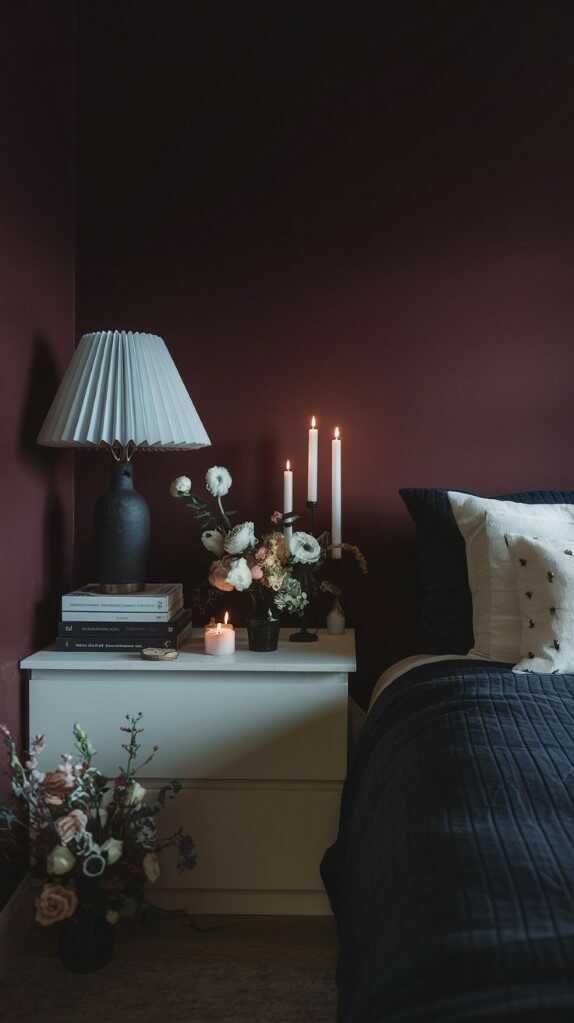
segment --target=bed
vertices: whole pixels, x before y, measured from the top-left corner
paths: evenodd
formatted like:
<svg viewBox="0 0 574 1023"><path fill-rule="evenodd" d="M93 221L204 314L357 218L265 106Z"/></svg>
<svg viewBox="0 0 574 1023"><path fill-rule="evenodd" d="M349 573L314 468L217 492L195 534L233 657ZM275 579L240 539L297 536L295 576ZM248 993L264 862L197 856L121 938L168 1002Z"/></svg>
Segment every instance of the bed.
<svg viewBox="0 0 574 1023"><path fill-rule="evenodd" d="M497 633L496 602L490 594L488 629L478 606L484 597L483 561L470 568L470 546L457 534L452 570L443 572L444 587L437 604L437 569L427 548L422 564L434 572L435 584L428 590L435 609L421 606L434 656L408 659L383 674L358 740L343 793L338 837L324 857L321 870L337 923L339 939L339 1023L397 1023L481 1020L574 1020L574 675L564 670L568 636L574 638L572 609L559 603L543 613L549 599L541 583L524 583L521 573L535 571L537 539L506 532L506 548L516 552L518 593L512 627L525 659L517 664L491 656L497 643L509 642L508 628ZM537 566L545 586L558 585L561 556L574 574L573 543L557 545L555 534L558 511L552 511L545 556L555 560ZM436 552L441 543L452 553L452 520L441 509L439 530L424 537ZM574 494L559 494L569 536L573 536ZM560 643L546 634L562 614ZM488 657L481 656L481 644L493 641ZM539 595L542 610L529 618ZM536 513L536 532L543 523L543 513ZM475 544L477 533L473 526L468 537ZM545 672L536 667L559 664ZM439 499L432 497L433 516ZM450 641L455 653L444 651Z"/></svg>
<svg viewBox="0 0 574 1023"><path fill-rule="evenodd" d="M387 685L371 707L359 741L343 795L339 835L322 862L322 874L336 917L339 936L339 1018L346 1023L471 1020L574 1020L574 675L514 674L508 666L462 658L418 664Z"/></svg>

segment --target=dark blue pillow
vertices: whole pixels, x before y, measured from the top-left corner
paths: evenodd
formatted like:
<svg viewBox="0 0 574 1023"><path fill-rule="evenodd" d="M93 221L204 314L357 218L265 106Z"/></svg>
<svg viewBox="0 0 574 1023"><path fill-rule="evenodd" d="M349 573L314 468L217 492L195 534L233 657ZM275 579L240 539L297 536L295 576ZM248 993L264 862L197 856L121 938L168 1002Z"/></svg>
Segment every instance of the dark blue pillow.
<svg viewBox="0 0 574 1023"><path fill-rule="evenodd" d="M417 559L417 618L418 648L427 653L467 653L473 645L472 602L467 573L465 545L451 508L447 489L413 488L401 488L399 492L416 526ZM530 491L503 495L497 495L494 499L527 504L574 504L574 491Z"/></svg>

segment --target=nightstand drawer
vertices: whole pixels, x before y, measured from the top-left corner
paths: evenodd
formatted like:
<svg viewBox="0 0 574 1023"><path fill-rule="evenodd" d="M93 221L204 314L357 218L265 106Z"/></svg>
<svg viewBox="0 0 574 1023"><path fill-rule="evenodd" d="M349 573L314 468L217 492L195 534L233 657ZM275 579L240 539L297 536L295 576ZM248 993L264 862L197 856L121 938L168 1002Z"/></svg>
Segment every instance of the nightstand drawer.
<svg viewBox="0 0 574 1023"><path fill-rule="evenodd" d="M126 714L143 713L144 738L147 751L156 743L161 748L151 764L140 773L145 777L193 779L246 779L343 780L346 770L347 734L347 679L345 674L277 673L180 672L176 674L95 672L34 671L30 685L30 734L42 731L50 742L42 762L52 761L56 753L72 751L72 725L77 720L87 731L98 752L96 764L105 773L116 774L123 757L120 745L124 738L119 730Z"/></svg>

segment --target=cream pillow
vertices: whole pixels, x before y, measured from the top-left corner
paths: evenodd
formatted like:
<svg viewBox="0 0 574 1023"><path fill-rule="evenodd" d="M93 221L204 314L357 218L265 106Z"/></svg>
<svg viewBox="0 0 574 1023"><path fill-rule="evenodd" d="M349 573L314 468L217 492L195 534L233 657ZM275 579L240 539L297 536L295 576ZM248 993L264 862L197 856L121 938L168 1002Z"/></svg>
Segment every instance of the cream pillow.
<svg viewBox="0 0 574 1023"><path fill-rule="evenodd" d="M521 618L521 658L512 670L517 672L530 671L542 673L574 672L574 535L569 541L508 534L506 538L514 571Z"/></svg>
<svg viewBox="0 0 574 1023"><path fill-rule="evenodd" d="M474 643L470 653L486 659L515 663L521 658L521 625L519 605L510 553L505 541L505 533L533 534L545 538L574 535L574 504L537 505L483 498L459 492L448 491L449 500L456 522L465 541L468 576L472 598Z"/></svg>

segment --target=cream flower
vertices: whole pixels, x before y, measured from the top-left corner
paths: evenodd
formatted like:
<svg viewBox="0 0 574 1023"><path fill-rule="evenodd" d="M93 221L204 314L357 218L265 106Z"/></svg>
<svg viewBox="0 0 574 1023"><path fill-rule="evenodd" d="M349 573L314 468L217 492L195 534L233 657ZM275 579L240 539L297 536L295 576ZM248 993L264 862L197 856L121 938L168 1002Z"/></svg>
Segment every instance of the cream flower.
<svg viewBox="0 0 574 1023"><path fill-rule="evenodd" d="M245 558L236 558L232 564L227 576L227 581L235 590L240 591L246 590L251 586L252 580L251 571Z"/></svg>
<svg viewBox="0 0 574 1023"><path fill-rule="evenodd" d="M248 521L235 526L225 537L224 544L226 552L232 555L242 554L248 547L255 545L256 541L253 522Z"/></svg>
<svg viewBox="0 0 574 1023"><path fill-rule="evenodd" d="M153 853L147 853L144 857L142 865L146 878L150 883L154 883L159 879L161 872L157 854Z"/></svg>
<svg viewBox="0 0 574 1023"><path fill-rule="evenodd" d="M101 847L101 851L106 854L108 865L112 865L120 859L123 853L123 841L111 837L104 842Z"/></svg>
<svg viewBox="0 0 574 1023"><path fill-rule="evenodd" d="M66 846L58 845L47 855L46 868L48 873L54 875L62 875L70 872L73 868L76 861L74 856Z"/></svg>
<svg viewBox="0 0 574 1023"><path fill-rule="evenodd" d="M318 562L321 556L321 547L317 539L310 534L299 531L292 534L290 545L290 552L294 562L304 564L312 564Z"/></svg>
<svg viewBox="0 0 574 1023"><path fill-rule="evenodd" d="M137 806L143 801L146 795L146 789L136 781L132 781L129 787L127 799L127 805Z"/></svg>
<svg viewBox="0 0 574 1023"><path fill-rule="evenodd" d="M78 907L78 898L76 893L73 889L58 885L46 884L42 889L35 903L35 920L42 926L49 926L72 916Z"/></svg>
<svg viewBox="0 0 574 1023"><path fill-rule="evenodd" d="M65 816L60 818L55 821L55 828L62 843L65 847L78 833L85 831L88 819L86 814L77 808Z"/></svg>
<svg viewBox="0 0 574 1023"><path fill-rule="evenodd" d="M192 488L192 482L190 478L184 475L182 475L173 480L169 488L171 496L176 497L180 497L190 495Z"/></svg>
<svg viewBox="0 0 574 1023"><path fill-rule="evenodd" d="M212 530L207 530L201 533L201 541L205 549L219 557L223 554L224 546L224 537L220 530L216 529Z"/></svg>
<svg viewBox="0 0 574 1023"><path fill-rule="evenodd" d="M120 915L118 911L114 910L108 910L105 915L105 919L109 924L114 925L119 921Z"/></svg>
<svg viewBox="0 0 574 1023"><path fill-rule="evenodd" d="M229 472L225 467L217 466L213 466L206 472L206 487L213 497L217 498L225 496L229 492L232 482L232 478Z"/></svg>

